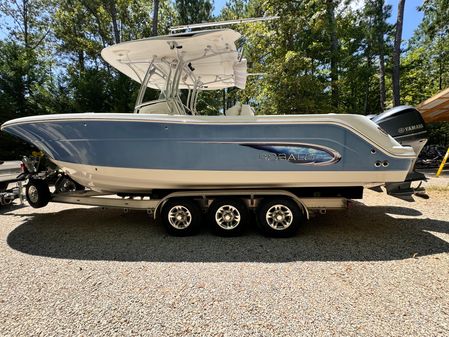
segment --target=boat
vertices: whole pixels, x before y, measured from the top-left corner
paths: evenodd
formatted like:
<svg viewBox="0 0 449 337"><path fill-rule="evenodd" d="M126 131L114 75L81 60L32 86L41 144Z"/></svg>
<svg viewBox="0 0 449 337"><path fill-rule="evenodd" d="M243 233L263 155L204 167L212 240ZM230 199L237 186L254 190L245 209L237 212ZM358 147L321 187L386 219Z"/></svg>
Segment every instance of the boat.
<svg viewBox="0 0 449 337"><path fill-rule="evenodd" d="M96 191L116 193L141 193L156 189L206 189L255 188L345 187L404 182L409 174L426 137L425 127L419 113L411 107L401 107L373 119L360 115L338 114L256 115L250 105L238 105L214 116L207 116L196 110L197 96L203 90L220 90L231 87L244 88L247 76L247 64L235 45L242 35L228 28L175 34L121 43L105 48L101 54L109 64L141 85L134 113L97 113L59 114L27 117L12 120L2 124L2 130L25 140L43 151L59 168L80 185ZM147 88L160 90L160 99L153 101L143 101ZM401 137L410 135L420 146L411 147L401 143ZM390 125L402 129L395 139L384 130ZM180 90L188 91L183 100Z"/></svg>

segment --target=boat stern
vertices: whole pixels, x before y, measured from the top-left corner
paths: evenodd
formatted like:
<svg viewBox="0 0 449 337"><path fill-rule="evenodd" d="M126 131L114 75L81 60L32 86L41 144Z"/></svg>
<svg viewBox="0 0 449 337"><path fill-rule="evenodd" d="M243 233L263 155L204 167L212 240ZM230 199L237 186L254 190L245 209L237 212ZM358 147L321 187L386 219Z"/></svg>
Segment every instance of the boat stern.
<svg viewBox="0 0 449 337"><path fill-rule="evenodd" d="M412 188L412 183L417 181L420 182L428 180L424 174L415 170L415 164L418 157L428 140L428 132L424 121L419 111L413 107L407 106L398 106L373 117L372 121L376 123L379 127L390 135L402 146L412 148L415 154L415 158L412 163L410 169L404 182L385 183L385 186L388 194L407 199L413 194L416 194L416 188ZM424 192L420 187L421 183L418 187L420 193Z"/></svg>

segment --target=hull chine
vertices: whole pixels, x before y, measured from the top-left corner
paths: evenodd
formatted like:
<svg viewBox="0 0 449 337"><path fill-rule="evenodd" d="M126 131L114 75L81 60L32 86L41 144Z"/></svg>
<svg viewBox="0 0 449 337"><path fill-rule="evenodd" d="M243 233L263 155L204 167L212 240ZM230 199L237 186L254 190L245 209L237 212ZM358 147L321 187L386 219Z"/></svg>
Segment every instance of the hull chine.
<svg viewBox="0 0 449 337"><path fill-rule="evenodd" d="M324 171L320 172L312 171L229 171L207 170L177 170L143 169L94 166L54 161L63 171L80 184L96 191L118 193L142 193L157 189L222 189L245 188L284 188L317 187L360 186L365 186L371 184L380 184L386 182L399 182L405 179L407 171L384 171L380 172L366 171Z"/></svg>

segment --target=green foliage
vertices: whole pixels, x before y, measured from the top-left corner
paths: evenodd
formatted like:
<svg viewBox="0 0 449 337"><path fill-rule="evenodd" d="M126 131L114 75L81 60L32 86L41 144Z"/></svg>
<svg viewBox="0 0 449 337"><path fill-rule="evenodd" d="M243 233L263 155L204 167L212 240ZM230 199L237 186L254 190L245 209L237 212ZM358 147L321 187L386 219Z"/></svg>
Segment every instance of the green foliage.
<svg viewBox="0 0 449 337"><path fill-rule="evenodd" d="M8 33L10 39L19 43L28 50L36 50L43 45L51 30L50 25L53 8L52 0L0 0L0 18L4 20L6 29L4 33Z"/></svg>
<svg viewBox="0 0 449 337"><path fill-rule="evenodd" d="M196 23L207 22L211 20L212 18L213 3L209 0L175 0L175 7L177 14L178 24L183 25Z"/></svg>
<svg viewBox="0 0 449 337"><path fill-rule="evenodd" d="M174 6L176 11L175 18L176 25L185 25L205 22L209 22L213 20L212 12L214 3L209 0L176 0ZM203 114L210 115L216 115L218 111L223 110L223 93L216 91L205 91L198 94L197 105L197 111ZM187 93L183 92L182 95L187 97Z"/></svg>
<svg viewBox="0 0 449 337"><path fill-rule="evenodd" d="M249 17L278 14L282 19L266 23L258 23L236 27L247 37L245 55L249 62L251 72L264 73L263 76L250 78L248 87L240 96L245 102L255 97L260 113L325 113L330 112L367 114L380 112L376 59L380 49L376 34L386 35L388 26L385 21L389 14L389 7L382 8L381 15L367 9L353 10L345 1L334 1L330 8L324 1L309 1L293 2L285 0L279 1L251 1L233 0L228 2L222 12L222 19L231 19L244 16ZM333 44L333 37L338 41ZM376 21L376 25L369 23ZM331 68L335 62L335 69Z"/></svg>
<svg viewBox="0 0 449 337"><path fill-rule="evenodd" d="M49 69L46 63L39 59L34 50L28 50L23 46L11 41L4 41L0 43L0 124L11 119L30 115L52 113L52 100L49 83L51 83ZM22 143L2 133L0 136L0 157L5 159L16 158L21 151L25 151L29 148Z"/></svg>
<svg viewBox="0 0 449 337"><path fill-rule="evenodd" d="M402 99L405 104L412 105L416 105L430 97L438 91L432 77L432 70L428 68L430 64L426 60L426 54L429 52L423 47L417 47L408 51L408 52L402 61L402 75L401 79L402 89Z"/></svg>
<svg viewBox="0 0 449 337"><path fill-rule="evenodd" d="M0 19L5 21L4 30L5 38L0 43L0 124L10 119L29 115L53 113L52 77L51 68L52 62L49 58L49 51L45 46L49 39L50 33L49 25L52 8L50 1L44 0L18 0L14 1L0 0ZM30 146L3 133L0 136L0 159L20 159L21 155L30 151Z"/></svg>
<svg viewBox="0 0 449 337"><path fill-rule="evenodd" d="M422 22L411 39L409 49L402 61L402 94L404 102L411 105L416 105L449 86L449 1L445 0L426 0L420 8L423 11L424 17ZM435 134L446 135L446 139L449 139L449 122L439 123L432 127L432 139L438 139Z"/></svg>
<svg viewBox="0 0 449 337"><path fill-rule="evenodd" d="M98 111L131 112L136 95L137 85L123 75L110 68L99 56L102 49L109 45L123 41L143 38L149 36L151 32L152 8L151 2L140 0L81 0L77 1L61 1L57 7L54 18L54 30L56 38L61 42L57 45L57 51L67 57L60 60L60 65L67 67L66 81L69 89L69 94L73 99L73 108L75 112L87 111ZM165 7L166 3L162 2L161 7ZM161 24L166 23L162 19Z"/></svg>
<svg viewBox="0 0 449 337"><path fill-rule="evenodd" d="M435 93L449 86L449 1L445 0L430 0L424 2L420 9L423 11L424 16L423 20L411 41L410 48L415 55L415 58L420 58L421 62L420 69L423 70L430 81L426 88Z"/></svg>
<svg viewBox="0 0 449 337"><path fill-rule="evenodd" d="M438 123L433 123L427 126L428 127L429 137L429 143L432 144L439 144L449 146L449 122L436 122Z"/></svg>

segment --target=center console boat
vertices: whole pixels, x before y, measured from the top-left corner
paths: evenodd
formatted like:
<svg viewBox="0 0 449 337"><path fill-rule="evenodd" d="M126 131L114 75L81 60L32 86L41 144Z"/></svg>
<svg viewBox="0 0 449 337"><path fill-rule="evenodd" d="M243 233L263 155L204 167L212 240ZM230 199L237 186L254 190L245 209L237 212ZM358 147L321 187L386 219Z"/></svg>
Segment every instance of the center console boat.
<svg viewBox="0 0 449 337"><path fill-rule="evenodd" d="M105 48L101 56L112 66L142 85L135 106L134 113L90 113L35 116L11 120L2 125L2 130L30 142L41 150L74 185L92 193L117 195L127 197L183 193L181 197L166 199L169 205L176 200L183 200L188 204L176 205L164 215L172 232L185 233L175 222L186 223L185 217L193 218L191 198L213 194L205 208L212 208L211 219L220 233L235 233L232 228L227 232L216 218L225 223L225 215L236 218L234 210L242 217L251 203L240 196L261 193L265 195L275 194L277 202L269 207L255 205L263 214L259 217L270 234L289 232L275 228L278 220L285 223L287 214L306 214L301 197L327 197L360 198L364 187L385 185L389 193L412 194L411 181L424 178L413 171L414 163L426 141L427 133L420 113L412 107L398 107L374 117L346 114L314 114L272 115L255 114L251 106L238 104L232 108L218 111L215 116L203 115L196 107L198 96L202 91L246 87L247 63L235 44L242 36L232 29L215 29L175 34L121 43ZM145 92L149 89L157 90L161 93L158 100L145 101ZM279 196L275 191L282 191L294 197ZM45 199L51 199L50 193L44 192ZM292 211L296 202L299 210Z"/></svg>

